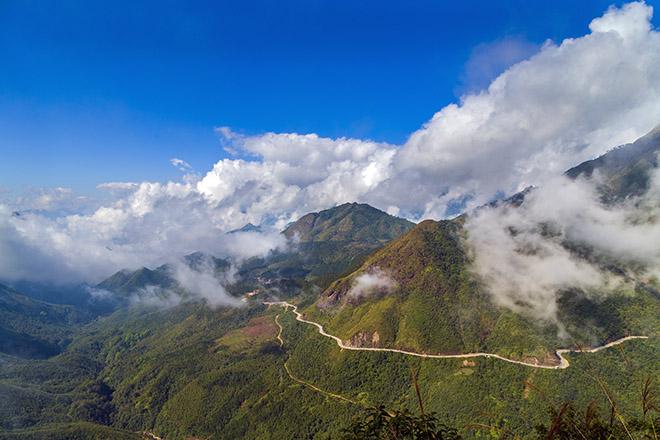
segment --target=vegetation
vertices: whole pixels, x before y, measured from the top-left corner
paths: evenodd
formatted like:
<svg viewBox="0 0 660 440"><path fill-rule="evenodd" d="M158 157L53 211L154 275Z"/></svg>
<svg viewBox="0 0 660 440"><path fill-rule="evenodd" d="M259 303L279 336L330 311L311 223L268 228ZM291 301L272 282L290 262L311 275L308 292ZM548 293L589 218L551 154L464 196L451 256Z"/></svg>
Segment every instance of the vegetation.
<svg viewBox="0 0 660 440"><path fill-rule="evenodd" d="M428 220L418 225L406 234L392 241L369 257L360 269L333 283L323 294L317 305L307 308L305 312L325 324L331 332L353 343L371 345L376 338L377 345L430 353L458 353L489 351L512 357L533 357L544 360L558 344L555 329L542 327L519 315L496 308L469 271L469 259L462 243L460 220L439 222ZM354 298L349 293L357 277L365 273L372 273L377 270L381 271L396 282L397 288L385 292L375 291L365 298Z"/></svg>
<svg viewBox="0 0 660 440"><path fill-rule="evenodd" d="M606 385L622 414L631 414L630 419L643 417L639 404L639 384L648 376L660 376L656 360L660 352L657 340L635 341L594 354L571 354L571 369L555 371L539 370L481 358L468 361L420 359L393 353L341 351L334 342L318 334L313 327L296 321L292 313L256 305L235 309L211 310L200 304L186 304L170 309L135 309L118 311L81 329L63 353L45 360L27 360L8 356L0 357L0 438L49 438L40 433L85 428L76 438L93 438L92 431L101 425L126 433L149 431L167 439L180 439L192 436L220 438L338 438L354 416L363 420L377 401L385 404L390 414L409 414L418 406L409 372L411 368L419 369L419 385L426 409L465 438L484 437L484 430L472 428L474 424L485 425L497 435L511 431L530 439L538 425L548 426L547 408L570 400L580 409L593 400L602 401L602 392L594 378L598 377ZM349 398L355 404L328 396L292 379L284 367L285 362L294 376L323 390ZM283 348L278 345L275 313L282 327Z"/></svg>
<svg viewBox="0 0 660 440"><path fill-rule="evenodd" d="M461 438L455 430L439 423L434 415L424 415L416 416L406 411L388 412L383 405L371 410L365 419L356 421L349 427L344 430L342 438L346 440L407 440L457 440Z"/></svg>
<svg viewBox="0 0 660 440"><path fill-rule="evenodd" d="M46 303L26 296L10 288L0 284L0 352L27 358L42 358L52 356L58 353L66 346L74 328L91 319L91 315L71 306Z"/></svg>
<svg viewBox="0 0 660 440"><path fill-rule="evenodd" d="M401 235L412 228L414 224L410 221L389 215L377 209L365 204L347 203L336 207L316 213L307 214L286 228L282 233L289 238L295 238L302 242L359 242L383 244Z"/></svg>
<svg viewBox="0 0 660 440"><path fill-rule="evenodd" d="M481 284L470 271L470 259L463 240L462 218L450 221L424 221L402 236L392 241L368 257L359 269L333 282L315 304L304 309L306 314L322 324L332 333L354 345L389 347L425 353L444 353L493 352L510 358L546 363L558 362L553 352L559 347L572 346L586 347L617 339L630 334L652 335L657 333L660 313L660 291L649 281L605 296L591 295L577 289L567 289L558 293L558 313L564 330L568 331L570 339L558 338L560 331L555 322L540 322L494 305ZM361 296L351 295L351 291L364 274L381 274L393 281L394 286L376 287ZM618 268L610 261L610 271Z"/></svg>
<svg viewBox="0 0 660 440"><path fill-rule="evenodd" d="M279 295L297 296L301 291L323 289L338 277L351 272L358 268L369 255L384 244L411 229L415 225L407 220L391 216L366 204L348 203L321 212L307 214L288 226L283 232L286 237L292 239L294 246L290 251L276 253L266 258L255 258L244 264L240 271L242 281L239 286L244 291L260 288L265 290L276 289Z"/></svg>
<svg viewBox="0 0 660 440"><path fill-rule="evenodd" d="M545 424L537 426L535 431L537 440L598 440L621 439L658 439L656 427L660 420L655 402L644 396L642 402L644 406L643 418L627 420L617 412L616 407L612 405L607 419L602 416L594 400L582 411L577 411L573 402L566 402L556 409L550 408L550 420ZM368 411L367 415L357 419L342 432L342 440L458 440L462 438L456 430L439 422L435 414L423 414L416 416L407 411L389 411L382 405ZM475 433L483 434L482 438L506 438L519 439L524 437L519 433L504 431L496 427L474 424Z"/></svg>
<svg viewBox="0 0 660 440"><path fill-rule="evenodd" d="M658 167L658 151L660 144L660 129L657 128L631 144L620 146L595 159L584 162L575 167L568 170L565 174L570 178L585 177L590 178L596 171L604 178L600 185L600 190L603 196L603 200L607 202L616 202L632 195L640 195L648 189L649 181L649 170Z"/></svg>

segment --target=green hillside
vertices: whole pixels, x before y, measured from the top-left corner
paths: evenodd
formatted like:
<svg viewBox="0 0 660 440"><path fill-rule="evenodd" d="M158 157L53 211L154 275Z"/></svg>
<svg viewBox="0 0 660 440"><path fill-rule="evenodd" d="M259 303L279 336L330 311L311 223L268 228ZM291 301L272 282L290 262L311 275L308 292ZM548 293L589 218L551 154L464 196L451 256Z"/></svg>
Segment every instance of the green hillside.
<svg viewBox="0 0 660 440"><path fill-rule="evenodd" d="M0 285L0 352L16 356L31 358L45 358L59 353L66 345L74 327L92 318L89 314L70 306L52 304L30 298L4 285Z"/></svg>
<svg viewBox="0 0 660 440"><path fill-rule="evenodd" d="M87 422L76 422L72 423L48 424L37 428L17 430L10 432L0 432L0 440L79 440L83 439L98 440L139 440L144 439L143 435Z"/></svg>
<svg viewBox="0 0 660 440"><path fill-rule="evenodd" d="M148 286L158 286L166 288L170 288L175 285L175 281L170 277L165 268L160 268L153 270L144 267L134 271L124 270L117 272L97 285L98 288L110 291L125 296L131 295Z"/></svg>
<svg viewBox="0 0 660 440"><path fill-rule="evenodd" d="M307 313L325 323L331 332L355 345L391 347L429 353L462 353L480 351L491 351L518 358L534 357L546 361L557 341L552 328L540 328L525 318L504 310L499 310L491 304L489 297L469 273L469 258L462 244L460 221L435 221L427 220L418 225L405 235L391 242L369 257L359 270L333 283L323 294L317 304L308 308ZM377 271L392 279L396 286L386 291L374 290L361 297L352 296L351 290L359 276Z"/></svg>
<svg viewBox="0 0 660 440"><path fill-rule="evenodd" d="M154 295L158 298L164 299L170 295L178 295L185 298L191 293L186 291L179 284L174 275L175 268L170 264L164 264L153 270L145 267L135 270L122 270L117 272L96 285L97 289L108 291L114 294L113 298L125 304L134 300L142 298L146 295ZM196 252L182 257L182 263L195 271L201 271L212 270L217 278L221 279L224 274L230 266L229 262L200 252ZM148 291L151 287L155 289Z"/></svg>
<svg viewBox="0 0 660 440"><path fill-rule="evenodd" d="M362 417L368 407L382 403L390 408L415 410L417 403L410 377L411 369L419 370L419 382L427 411L437 413L442 421L456 427L465 438L489 434L477 425L492 426L496 433L509 430L532 439L535 425L549 422L548 409L570 399L582 408L594 399L601 408L607 409L607 400L596 379L606 386L623 414L639 416L640 387L646 378L660 374L655 360L660 353L657 339L631 342L616 349L588 355L570 355L571 367L566 370L541 370L509 364L494 359L454 360L421 359L400 354L341 351L334 342L318 334L314 327L295 321L292 313L279 308L253 307L211 310L201 305L188 304L165 310L136 309L120 311L85 328L63 354L47 360L27 362L15 359L0 362L0 394L4 396L0 414L0 438L63 438L74 429L80 439L103 438L111 431L126 436L146 430L166 439L209 438L225 439L306 438L336 438L354 417ZM282 328L283 347L278 342L276 316ZM52 437L38 437L45 432ZM328 393L349 399L341 400Z"/></svg>
<svg viewBox="0 0 660 440"><path fill-rule="evenodd" d="M285 252L275 252L265 258L253 258L243 263L239 269L239 281L229 288L229 292L239 295L255 289L275 289L283 294L295 295L305 288L318 285L324 287L339 276L358 267L371 252L404 233L415 225L411 222L387 214L366 204L348 203L316 213L310 213L288 226L282 233L291 240L291 249ZM171 292L186 295L172 276L172 265L166 264L155 269L121 270L98 284L97 288L112 292L124 299L138 296L149 286L159 287L157 294L167 294ZM219 279L229 267L229 261L197 252L184 257L183 261L194 270L199 270L202 266L211 265ZM255 225L247 225L231 233L260 231Z"/></svg>
<svg viewBox="0 0 660 440"><path fill-rule="evenodd" d="M646 414L641 403L644 383L657 395L660 315L660 292L657 280L645 280L599 301L574 288L558 292L559 317L572 337L569 342L558 339L557 328L495 306L470 270L471 256L465 245L463 218L412 224L365 205L348 204L303 217L283 231L298 244L289 251L247 261L240 270L241 281L228 289L237 295L255 287L268 291L237 308L210 308L192 301L167 308L136 306L118 308L113 314L93 320L70 307L37 302L4 287L0 294L0 337L40 355L0 354L0 439L56 439L139 438L144 431L169 440L201 438L228 439L338 438L354 418L364 418L370 408L381 404L391 409L417 411L418 403L410 372L418 371L418 385L426 409L467 439L542 438L536 428L554 423L549 411L571 401L580 410L592 404L603 414L625 420L657 417L657 411ZM635 340L595 353L567 354L571 367L559 371L516 365L492 358L428 359L398 353L343 350L309 324L296 321L292 311L260 303L269 294L298 303L307 318L323 323L327 330L356 346L398 347L419 352L461 353L479 351L498 353L510 358L552 363L555 349L566 344L593 345L629 334L645 334L649 340ZM166 267L117 272L98 286L126 298L151 285L178 289ZM640 154L618 154L617 164L599 167L608 176L635 175L645 149ZM204 255L194 254L185 258L192 269L209 261ZM612 186L617 197L636 186ZM217 271L225 270L228 262L213 260Z"/></svg>
<svg viewBox="0 0 660 440"><path fill-rule="evenodd" d="M414 225L406 220L389 215L366 204L346 203L333 208L314 213L308 213L286 228L282 233L288 238L295 238L302 242L325 242L329 241L338 242L384 243L399 236L410 229Z"/></svg>

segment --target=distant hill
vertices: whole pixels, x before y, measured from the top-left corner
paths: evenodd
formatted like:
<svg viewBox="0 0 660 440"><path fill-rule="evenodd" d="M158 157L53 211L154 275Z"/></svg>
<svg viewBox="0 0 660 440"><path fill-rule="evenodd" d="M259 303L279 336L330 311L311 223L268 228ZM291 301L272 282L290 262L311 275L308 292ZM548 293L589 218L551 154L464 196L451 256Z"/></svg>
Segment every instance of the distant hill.
<svg viewBox="0 0 660 440"><path fill-rule="evenodd" d="M133 271L127 270L122 270L114 274L97 285L97 288L102 289L125 296L131 295L149 286L158 286L164 288L172 288L176 282L172 279L165 266L162 266L154 270L149 269L145 267Z"/></svg>
<svg viewBox="0 0 660 440"><path fill-rule="evenodd" d="M351 203L346 203L333 208L305 215L285 229L282 233L289 238L296 238L303 242L355 242L381 244L399 236L411 229L414 224L410 221L389 215L367 204Z"/></svg>
<svg viewBox="0 0 660 440"><path fill-rule="evenodd" d="M306 284L325 287L336 278L359 266L370 253L411 229L415 223L388 214L367 204L347 203L320 212L307 214L288 226L282 233L293 242L292 249L286 252L278 252L266 258L259 258L248 261L241 269L240 273L247 290L261 286L277 288L282 294L297 294Z"/></svg>
<svg viewBox="0 0 660 440"><path fill-rule="evenodd" d="M387 242L411 229L415 224L404 219L398 218L365 204L347 203L321 212L308 214L288 226L282 233L292 241L292 248L285 252L277 252L263 258L253 258L244 263L239 270L240 280L236 285L228 287L231 293L241 294L259 287L279 290L283 293L298 294L301 288L309 283L324 286L350 269L358 267L367 255ZM158 287L163 291L182 291L172 274L172 265L165 264L155 269L143 268L135 270L121 270L99 283L96 288L113 292L126 299L143 291L150 286ZM200 270L203 265L211 265L218 278L230 267L229 261L197 252L184 257L183 261L195 270ZM228 233L232 234L243 232L261 232L261 227L248 224L241 228Z"/></svg>
<svg viewBox="0 0 660 440"><path fill-rule="evenodd" d="M20 357L33 358L47 358L60 352L66 345L73 327L83 323L92 318L89 314L82 312L71 306L51 304L28 297L4 285L0 285L0 352Z"/></svg>
<svg viewBox="0 0 660 440"><path fill-rule="evenodd" d="M231 234L243 232L258 232L256 233L262 232L262 228L251 223L247 223L247 224L240 228L229 231L229 234Z"/></svg>
<svg viewBox="0 0 660 440"><path fill-rule="evenodd" d="M179 284L175 278L175 267L170 264L165 264L153 269L143 267L136 270L120 270L95 286L96 288L114 293L117 300L121 302L129 302L133 300L142 298L146 295L154 295L158 298L163 299L173 294L185 297L189 294ZM229 261L198 252L183 256L182 262L195 271L204 271L211 270L219 280L230 266Z"/></svg>
<svg viewBox="0 0 660 440"><path fill-rule="evenodd" d="M589 345L631 333L653 336L648 340L637 340L593 354L570 354L570 369L547 372L490 358L430 360L394 353L343 350L311 326L297 322L290 310L263 305L259 296L242 307L210 307L189 301L169 308L120 308L110 315L79 327L87 318L72 308L33 300L0 285L0 345L0 353L0 369L0 439L123 438L340 438L341 431L352 418L364 415L364 408L380 404L417 412L418 400L412 377L417 377L425 409L470 434L473 426L488 427L482 434L532 437L536 426L547 420L548 402L577 401L582 408L595 400L610 408L603 395L613 396L620 411L642 411L639 399L645 378L658 377L658 324L660 293L656 280L620 296L597 302L577 291L564 291L559 299L559 316L579 344ZM539 326L524 316L496 307L469 271L471 255L464 247L463 216L453 220L425 221L415 225L366 205L348 204L302 217L283 231L294 243L290 250L247 261L240 270L240 284L231 290L238 295L256 287L272 289L273 296L290 295L309 319L323 323L328 331L356 345L399 347L421 352L496 352L510 358L551 362L558 344L556 328ZM97 286L127 299L149 286L179 289L167 266L117 272ZM183 260L192 268L225 271L230 263L195 252ZM514 206L524 203L524 194L506 202ZM60 353L44 361L15 357L42 358Z"/></svg>

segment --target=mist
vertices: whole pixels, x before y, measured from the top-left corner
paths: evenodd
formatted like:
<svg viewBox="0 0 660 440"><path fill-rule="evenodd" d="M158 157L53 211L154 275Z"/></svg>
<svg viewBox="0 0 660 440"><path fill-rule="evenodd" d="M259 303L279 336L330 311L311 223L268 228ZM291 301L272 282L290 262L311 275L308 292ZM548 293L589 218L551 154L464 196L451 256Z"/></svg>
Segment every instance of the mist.
<svg viewBox="0 0 660 440"><path fill-rule="evenodd" d="M478 210L467 219L466 226L468 234L467 242L473 258L472 270L481 280L496 304L546 321L557 322L557 297L563 289L576 288L595 298L603 297L618 292L630 292L636 281L648 281L660 274L660 222L660 170L651 172L649 189L642 196L631 197L612 205L604 204L597 189L601 178L571 180L563 176L548 180L527 194L522 205L518 207L504 203ZM624 268L623 272L611 270L611 264Z"/></svg>
<svg viewBox="0 0 660 440"><path fill-rule="evenodd" d="M204 300L206 304L211 307L228 306L238 307L243 304L239 299L231 295L227 292L226 287L236 281L236 277L237 269L233 264L227 269L220 271L214 266L210 258L205 258L201 263L196 264L194 268L187 264L182 260L178 260L172 267L171 274L182 289L186 292L191 294L193 298Z"/></svg>
<svg viewBox="0 0 660 440"><path fill-rule="evenodd" d="M354 279L351 287L347 294L349 298L358 299L384 293L388 293L396 289L397 285L396 281L390 277L387 273L378 267L372 267L366 272L359 275Z"/></svg>

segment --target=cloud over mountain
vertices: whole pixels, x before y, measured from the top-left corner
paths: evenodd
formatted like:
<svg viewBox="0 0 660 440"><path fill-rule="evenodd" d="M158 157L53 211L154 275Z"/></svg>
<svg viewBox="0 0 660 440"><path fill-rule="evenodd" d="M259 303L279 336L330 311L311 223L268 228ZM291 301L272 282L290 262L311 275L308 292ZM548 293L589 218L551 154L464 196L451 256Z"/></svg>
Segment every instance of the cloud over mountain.
<svg viewBox="0 0 660 440"><path fill-rule="evenodd" d="M484 90L463 96L459 103L446 105L400 146L348 138L327 139L314 134L272 133L246 137L225 128L219 130L223 145L236 156L219 161L204 175L186 174L180 182L109 183L101 186L112 191L114 199L90 214L51 216L33 213L13 217L13 206L0 208L0 279L35 278L45 280L79 279L94 280L120 268L154 264L170 256L195 251L246 256L284 245L277 232L261 234L249 243L235 244L223 233L248 223L273 225L274 231L306 213L346 202L365 202L392 213L413 219L436 218L481 204L497 194L510 194L532 184L539 184L575 164L622 143L630 142L650 130L660 120L660 36L649 24L653 9L640 1L609 10L591 22L588 34L556 43L547 41L535 55L508 68ZM172 162L188 171L182 158Z"/></svg>
<svg viewBox="0 0 660 440"><path fill-rule="evenodd" d="M627 278L641 280L660 277L660 221L660 172L656 169L650 176L648 189L642 194L611 205L604 205L594 182L559 177L528 193L523 204L518 207L505 204L481 209L469 217L466 226L468 241L474 255L474 271L484 282L497 303L519 312L530 313L540 319L553 320L557 318L557 298L562 289L581 288L591 295L604 296L623 286ZM626 273L610 270L612 265L620 266L620 262L628 267Z"/></svg>

